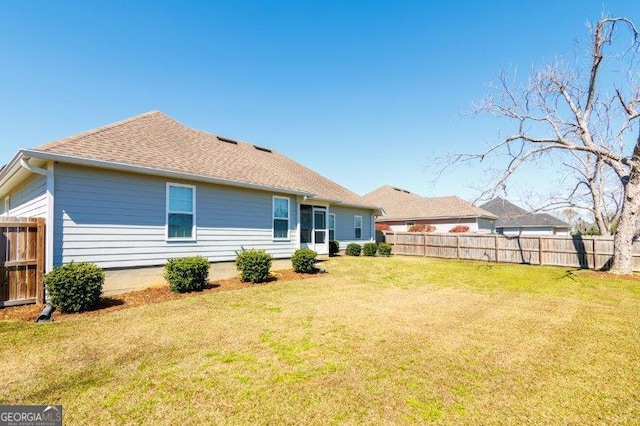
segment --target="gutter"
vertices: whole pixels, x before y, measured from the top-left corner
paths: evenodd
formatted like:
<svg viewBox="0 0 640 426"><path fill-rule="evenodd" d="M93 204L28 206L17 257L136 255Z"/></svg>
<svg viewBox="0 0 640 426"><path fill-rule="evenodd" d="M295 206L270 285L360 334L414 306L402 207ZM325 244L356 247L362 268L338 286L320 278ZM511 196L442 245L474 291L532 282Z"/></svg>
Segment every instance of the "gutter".
<svg viewBox="0 0 640 426"><path fill-rule="evenodd" d="M20 167L16 167L19 163L22 158L19 151L11 160L9 163L7 163L0 173L0 188L4 186L4 184L14 176L20 169Z"/></svg>
<svg viewBox="0 0 640 426"><path fill-rule="evenodd" d="M18 156L28 157L77 165L107 169L158 176L169 177L169 178L203 182L272 192L278 192L312 198L316 194L275 186L263 185L228 179L205 176L176 171L143 166L137 166L124 163L106 161L40 151L35 150L23 149L18 152Z"/></svg>
<svg viewBox="0 0 640 426"><path fill-rule="evenodd" d="M32 173L42 175L47 177L49 173L48 170L34 166L30 164L29 163L30 158L29 157L25 157L23 156L20 160L20 166Z"/></svg>
<svg viewBox="0 0 640 426"><path fill-rule="evenodd" d="M373 210L377 214L384 214L384 210L379 207L371 205L359 205L357 204L344 202L339 200L313 197L313 200L322 202L326 202L330 204L348 207L353 207L363 209Z"/></svg>
<svg viewBox="0 0 640 426"><path fill-rule="evenodd" d="M486 219L497 220L497 217L483 216L479 215L459 216L449 216L446 215L442 216L428 216L406 217L385 217L384 220L387 221L401 221L430 220L453 219Z"/></svg>

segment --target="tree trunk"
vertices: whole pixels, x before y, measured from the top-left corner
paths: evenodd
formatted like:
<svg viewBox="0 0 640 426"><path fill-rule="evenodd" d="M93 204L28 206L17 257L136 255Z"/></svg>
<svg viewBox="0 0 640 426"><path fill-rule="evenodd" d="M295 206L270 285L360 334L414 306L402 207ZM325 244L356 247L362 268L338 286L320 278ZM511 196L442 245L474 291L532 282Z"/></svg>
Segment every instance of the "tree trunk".
<svg viewBox="0 0 640 426"><path fill-rule="evenodd" d="M617 229L617 232L614 237L614 251L613 264L610 272L617 274L631 274L633 271L632 255L633 241L636 230L637 219L640 212L640 175L637 170L632 170L629 180L624 188L624 193L623 204Z"/></svg>
<svg viewBox="0 0 640 426"><path fill-rule="evenodd" d="M591 194L594 200L594 216L596 224L601 235L606 236L611 236L611 231L604 217L604 210L602 207L603 203L601 197L594 193Z"/></svg>

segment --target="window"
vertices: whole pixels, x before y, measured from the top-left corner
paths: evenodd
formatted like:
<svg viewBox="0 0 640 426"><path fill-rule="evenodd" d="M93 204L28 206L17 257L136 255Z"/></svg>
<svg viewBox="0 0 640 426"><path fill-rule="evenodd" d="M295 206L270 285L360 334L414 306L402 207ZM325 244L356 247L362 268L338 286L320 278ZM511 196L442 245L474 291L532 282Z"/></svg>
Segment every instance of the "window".
<svg viewBox="0 0 640 426"><path fill-rule="evenodd" d="M406 226L408 231L412 226L416 225L415 224L415 221L406 221Z"/></svg>
<svg viewBox="0 0 640 426"><path fill-rule="evenodd" d="M167 183L167 239L172 240L195 240L195 186L178 184L173 184Z"/></svg>
<svg viewBox="0 0 640 426"><path fill-rule="evenodd" d="M361 239L362 237L362 216L354 216L354 220L355 236L356 239Z"/></svg>
<svg viewBox="0 0 640 426"><path fill-rule="evenodd" d="M289 207L290 202L289 198L286 198L274 196L273 199L273 239L289 239Z"/></svg>
<svg viewBox="0 0 640 426"><path fill-rule="evenodd" d="M331 241L335 240L335 214L331 213L328 216L328 220L329 240Z"/></svg>

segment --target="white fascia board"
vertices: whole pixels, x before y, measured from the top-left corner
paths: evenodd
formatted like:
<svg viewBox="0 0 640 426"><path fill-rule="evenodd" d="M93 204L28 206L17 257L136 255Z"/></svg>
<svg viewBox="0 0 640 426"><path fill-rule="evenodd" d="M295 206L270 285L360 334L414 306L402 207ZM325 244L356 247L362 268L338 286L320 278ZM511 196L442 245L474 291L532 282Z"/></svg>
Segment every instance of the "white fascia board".
<svg viewBox="0 0 640 426"><path fill-rule="evenodd" d="M124 163L106 161L68 155L31 150L21 150L19 154L33 158L84 166L157 176L190 181L195 181L256 190L289 194L310 197L315 195L311 193L273 186L263 185L227 179L196 175L188 173L156 168L141 166L137 166Z"/></svg>
<svg viewBox="0 0 640 426"><path fill-rule="evenodd" d="M20 163L22 159L22 155L20 151L15 154L13 158L7 163L0 173L0 189L2 189L5 185L22 167Z"/></svg>
<svg viewBox="0 0 640 426"><path fill-rule="evenodd" d="M360 205L352 203L346 203L339 200L322 198L310 198L305 201L311 202L315 201L316 202L328 203L330 205L334 205L348 207L352 207L361 209L366 210L370 210L374 212L374 216L381 212L385 212L379 207L375 207L370 205Z"/></svg>

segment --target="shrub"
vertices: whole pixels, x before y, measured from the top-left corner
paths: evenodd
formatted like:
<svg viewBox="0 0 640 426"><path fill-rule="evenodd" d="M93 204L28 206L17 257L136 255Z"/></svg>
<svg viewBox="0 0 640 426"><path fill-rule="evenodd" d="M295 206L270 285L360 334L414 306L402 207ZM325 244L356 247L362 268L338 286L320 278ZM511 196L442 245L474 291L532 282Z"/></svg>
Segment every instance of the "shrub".
<svg viewBox="0 0 640 426"><path fill-rule="evenodd" d="M333 256L339 253L339 242L334 240L330 240L329 243L329 255L332 256Z"/></svg>
<svg viewBox="0 0 640 426"><path fill-rule="evenodd" d="M291 259L294 271L302 273L312 273L316 271L315 265L316 261L317 253L310 249L306 248L302 248L295 251Z"/></svg>
<svg viewBox="0 0 640 426"><path fill-rule="evenodd" d="M351 243L347 245L345 252L346 255L351 256L360 256L362 248L359 244L355 243Z"/></svg>
<svg viewBox="0 0 640 426"><path fill-rule="evenodd" d="M408 232L432 232L436 230L436 228L434 225L426 224L416 224L409 227Z"/></svg>
<svg viewBox="0 0 640 426"><path fill-rule="evenodd" d="M375 255L377 251L377 245L372 242L368 242L370 243L365 243L362 247L362 254L365 256L375 256Z"/></svg>
<svg viewBox="0 0 640 426"><path fill-rule="evenodd" d="M460 233L467 232L469 231L469 227L465 225L457 225L455 226L448 231L451 233Z"/></svg>
<svg viewBox="0 0 640 426"><path fill-rule="evenodd" d="M381 256L387 257L391 254L392 248L390 244L382 242L383 243L378 244L378 254Z"/></svg>
<svg viewBox="0 0 640 426"><path fill-rule="evenodd" d="M210 264L206 258L199 256L192 256L194 257L174 258L168 259L164 266L164 277L169 284L170 290L177 293L181 293L195 291L201 291L207 286Z"/></svg>
<svg viewBox="0 0 640 426"><path fill-rule="evenodd" d="M236 263L237 268L240 272L241 280L244 282L258 283L267 281L270 276L270 270L272 263L272 256L268 254L263 250L252 249L248 250L243 250L237 254Z"/></svg>
<svg viewBox="0 0 640 426"><path fill-rule="evenodd" d="M390 231L392 230L390 226L386 223L376 223L375 226L376 231Z"/></svg>
<svg viewBox="0 0 640 426"><path fill-rule="evenodd" d="M597 236L601 235L600 231L598 227L594 225L595 226L591 226L587 231L583 233L583 235L590 236Z"/></svg>
<svg viewBox="0 0 640 426"><path fill-rule="evenodd" d="M85 311L93 308L99 303L105 276L103 270L94 264L83 262L77 263L71 262L71 263L55 268L45 275L44 279L49 298L49 303L63 312L76 312Z"/></svg>

